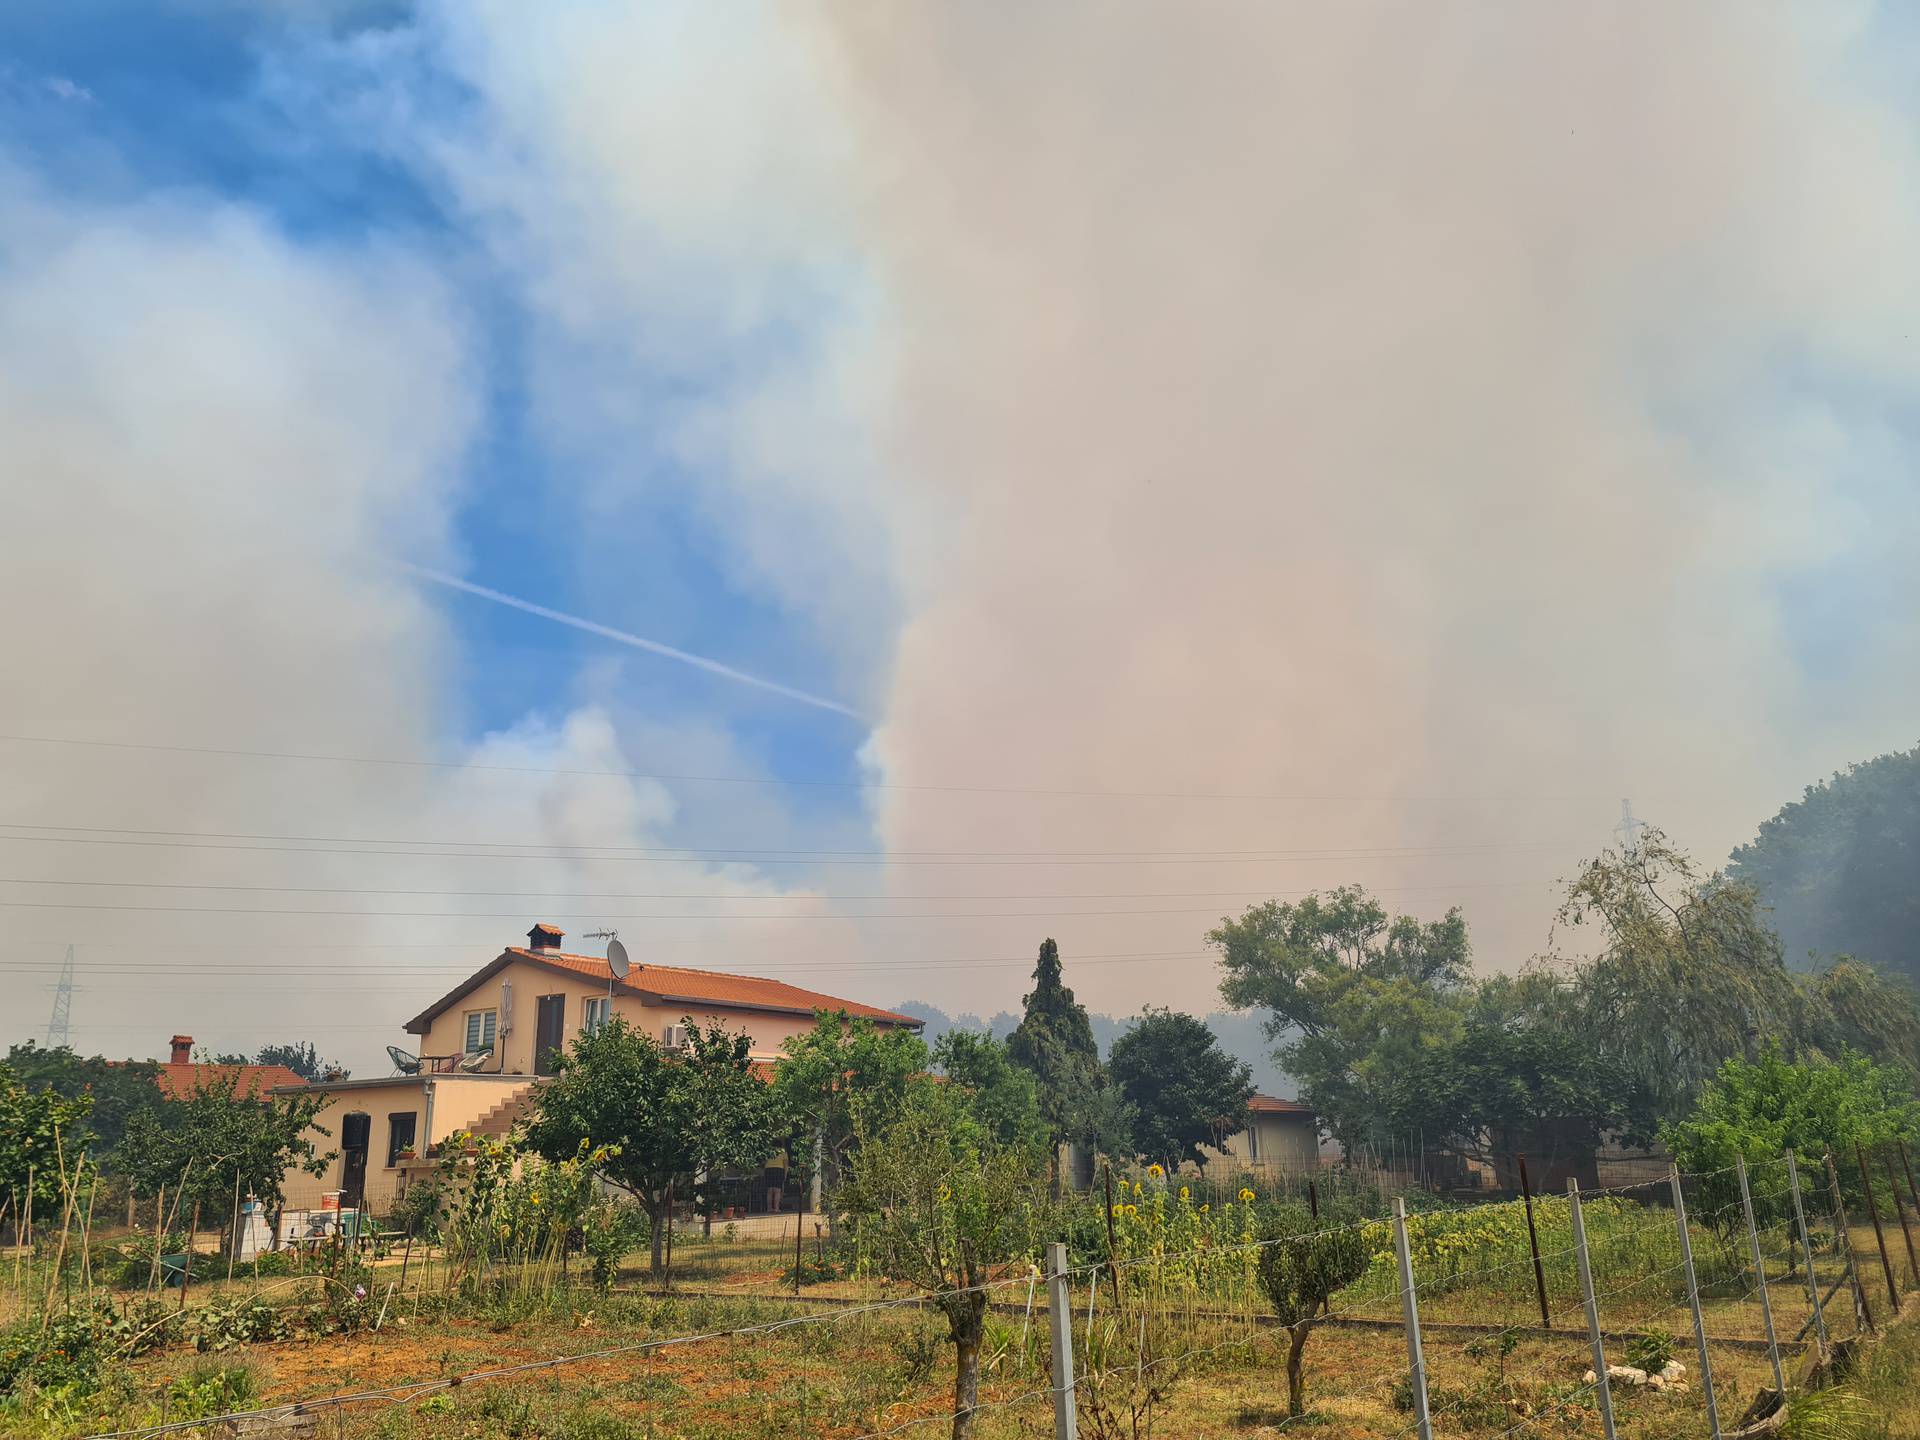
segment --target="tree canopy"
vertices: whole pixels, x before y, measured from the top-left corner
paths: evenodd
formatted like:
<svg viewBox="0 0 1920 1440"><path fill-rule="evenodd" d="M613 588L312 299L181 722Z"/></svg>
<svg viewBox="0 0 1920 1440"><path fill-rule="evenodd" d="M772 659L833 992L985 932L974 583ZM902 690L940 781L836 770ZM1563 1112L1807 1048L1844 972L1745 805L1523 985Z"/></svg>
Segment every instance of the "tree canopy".
<svg viewBox="0 0 1920 1440"><path fill-rule="evenodd" d="M77 1159L85 1153L86 1123L92 1101L88 1096L68 1098L49 1086L33 1087L9 1065L0 1064L0 1198L18 1233L21 1216L28 1213L40 1218L59 1209Z"/></svg>
<svg viewBox="0 0 1920 1440"><path fill-rule="evenodd" d="M1809 952L1852 955L1920 984L1920 888L1913 883L1920 870L1920 747L1855 764L1814 785L1761 826L1754 840L1732 853L1728 877L1755 888L1768 907L1791 963L1804 966Z"/></svg>
<svg viewBox="0 0 1920 1440"><path fill-rule="evenodd" d="M11 1047L4 1063L31 1089L49 1089L70 1100L88 1099L91 1106L81 1133L95 1158L113 1164L111 1153L120 1145L130 1116L138 1112L156 1112L165 1100L156 1082L157 1066L151 1061L110 1062L100 1057L82 1057L68 1047L42 1047L30 1041Z"/></svg>
<svg viewBox="0 0 1920 1440"><path fill-rule="evenodd" d="M1102 1065L1086 1009L1063 982L1063 967L1057 944L1050 936L1041 944L1033 976L1034 988L1023 999L1023 1017L1007 1041L1008 1056L1035 1077L1042 1114L1054 1149L1067 1141L1119 1149L1123 1146L1126 1123L1124 1106Z"/></svg>
<svg viewBox="0 0 1920 1440"><path fill-rule="evenodd" d="M1011 1062L1004 1045L977 1031L951 1030L941 1037L931 1053L935 1066L965 1102L974 1119L997 1145L1038 1149L1046 1140L1046 1125L1041 1116L1035 1080L1031 1073Z"/></svg>
<svg viewBox="0 0 1920 1440"><path fill-rule="evenodd" d="M879 1128L904 1105L909 1090L926 1074L930 1060L928 1049L913 1030L877 1026L872 1020L838 1011L818 1014L813 1028L783 1043L784 1056L773 1074L775 1105L793 1130L796 1160L803 1160L819 1147L817 1162L825 1188L831 1191L838 1183L862 1122L871 1130Z"/></svg>
<svg viewBox="0 0 1920 1440"><path fill-rule="evenodd" d="M1149 1007L1113 1045L1108 1067L1130 1113L1134 1152L1175 1169L1184 1159L1204 1164L1200 1146L1219 1143L1224 1135L1246 1128L1253 1087L1249 1066L1226 1055L1205 1023L1193 1016Z"/></svg>
<svg viewBox="0 0 1920 1440"><path fill-rule="evenodd" d="M1396 1078L1433 1046L1451 1043L1463 1025L1471 952L1465 920L1456 908L1434 923L1404 915L1392 917L1359 886L1349 886L1293 903L1270 901L1250 907L1238 920L1224 920L1206 937L1221 953L1223 999L1235 1007L1263 1009L1280 1065L1301 1083L1301 1098L1315 1110L1322 1125L1348 1148L1396 1134L1389 1116Z"/></svg>
<svg viewBox="0 0 1920 1440"><path fill-rule="evenodd" d="M155 1195L164 1184L169 1195L181 1196L187 1206L200 1205L217 1215L230 1212L236 1196L256 1195L271 1209L281 1204L285 1177L297 1168L319 1176L334 1154L322 1151L314 1137L328 1134L313 1123L326 1097L302 1094L256 1096L242 1091L239 1074L206 1074L191 1092L130 1116L117 1159L139 1192Z"/></svg>
<svg viewBox="0 0 1920 1440"><path fill-rule="evenodd" d="M665 1220L676 1186L684 1196L694 1174L762 1160L778 1143L765 1082L752 1070L747 1039L716 1024L703 1027L688 1022L689 1048L669 1053L618 1016L594 1030L581 1033L557 1060L555 1078L540 1088L526 1139L548 1161L565 1162L587 1149L602 1152L600 1174L639 1198L652 1223L652 1267L659 1269Z"/></svg>

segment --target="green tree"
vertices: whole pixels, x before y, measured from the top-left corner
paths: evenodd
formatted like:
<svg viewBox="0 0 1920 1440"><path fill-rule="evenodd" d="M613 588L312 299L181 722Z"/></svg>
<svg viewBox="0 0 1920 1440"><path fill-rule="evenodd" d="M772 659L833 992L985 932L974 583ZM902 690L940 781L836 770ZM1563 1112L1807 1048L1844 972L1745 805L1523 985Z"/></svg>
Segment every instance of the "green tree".
<svg viewBox="0 0 1920 1440"><path fill-rule="evenodd" d="M1063 967L1057 944L1050 936L1041 945L1033 974L1034 988L1023 999L1023 1017L1006 1042L1009 1057L1034 1077L1049 1136L1049 1169L1056 1194L1059 1187L1058 1149L1063 1143L1077 1143L1119 1151L1125 1147L1127 1125L1124 1104L1102 1064L1086 1009L1063 982Z"/></svg>
<svg viewBox="0 0 1920 1440"><path fill-rule="evenodd" d="M1704 1175L1699 1212L1730 1227L1741 1223L1737 1177L1728 1172L1738 1157L1746 1160L1757 1215L1770 1221L1787 1213L1788 1183L1780 1158L1790 1148L1800 1157L1802 1173L1815 1185L1821 1184L1822 1156L1831 1149L1849 1196L1859 1199L1856 1144L1871 1153L1903 1140L1911 1145L1920 1133L1920 1110L1908 1072L1844 1050L1835 1060L1789 1061L1777 1045L1769 1045L1755 1059L1729 1058L1702 1090L1689 1116L1664 1128L1661 1137L1682 1169Z"/></svg>
<svg viewBox="0 0 1920 1440"><path fill-rule="evenodd" d="M1752 884L1707 878L1657 830L1648 829L1632 849L1606 852L1580 869L1558 914L1561 925L1599 930L1599 954L1578 970L1584 1032L1622 1065L1662 1119L1684 1115L1702 1087L1728 1056L1756 1057L1769 1043L1794 1043L1803 1013L1803 996L1785 967L1778 938L1765 922Z"/></svg>
<svg viewBox="0 0 1920 1440"><path fill-rule="evenodd" d="M1203 1165L1202 1144L1218 1145L1225 1136L1247 1127L1248 1103L1254 1091L1249 1066L1226 1055L1205 1023L1190 1015L1148 1007L1114 1043L1109 1060L1110 1071L1131 1112L1134 1148L1141 1157L1162 1162L1172 1171L1185 1159Z"/></svg>
<svg viewBox="0 0 1920 1440"><path fill-rule="evenodd" d="M667 1218L675 1191L686 1195L692 1175L764 1157L774 1145L763 1081L754 1073L745 1036L688 1021L689 1048L671 1054L617 1016L594 1031L582 1033L556 1062L556 1075L539 1089L526 1134L528 1144L548 1161L562 1164L587 1149L602 1153L600 1174L636 1197L648 1214L652 1235L651 1266L659 1271Z"/></svg>
<svg viewBox="0 0 1920 1440"><path fill-rule="evenodd" d="M85 1154L88 1135L86 1124L92 1103L90 1097L67 1098L51 1087L32 1088L10 1065L0 1065L0 1199L18 1234L24 1214L42 1218L59 1213L78 1158Z"/></svg>
<svg viewBox="0 0 1920 1440"><path fill-rule="evenodd" d="M940 1073L964 1097L971 1113L991 1140L998 1145L1038 1149L1045 1141L1046 1132L1033 1075L1010 1061L1005 1047L983 1032L949 1030L933 1048L933 1060Z"/></svg>
<svg viewBox="0 0 1920 1440"><path fill-rule="evenodd" d="M336 1062L323 1060L311 1041L265 1045L260 1049L251 1063L262 1065L279 1065L291 1070L310 1083L326 1078L331 1079L346 1079L350 1073Z"/></svg>
<svg viewBox="0 0 1920 1440"><path fill-rule="evenodd" d="M164 1102L154 1111L136 1111L129 1119L117 1160L138 1190L156 1195L164 1184L169 1195L179 1197L183 1215L196 1206L214 1215L228 1215L227 1237L234 1235L235 1197L257 1196L270 1210L282 1203L285 1177L296 1169L321 1175L334 1152L321 1153L314 1137L329 1134L314 1123L326 1097L319 1095L255 1096L242 1092L238 1073L204 1075L190 1093Z"/></svg>
<svg viewBox="0 0 1920 1440"><path fill-rule="evenodd" d="M86 1140L95 1158L112 1164L111 1152L121 1143L129 1116L139 1111L156 1112L165 1101L157 1083L158 1066L149 1061L112 1062L100 1057L81 1057L68 1047L43 1048L30 1041L11 1048L4 1062L32 1089L51 1089L71 1101L85 1097L92 1102L85 1128Z"/></svg>
<svg viewBox="0 0 1920 1440"><path fill-rule="evenodd" d="M1398 1133L1423 1136L1424 1145L1484 1161L1506 1175L1517 1153L1527 1153L1551 1168L1562 1156L1590 1154L1609 1132L1650 1137L1652 1121L1646 1096L1622 1062L1597 1048L1578 1022L1574 1006L1527 999L1528 985L1501 978L1481 986L1466 1024L1453 1038L1421 1053L1394 1078L1386 1114Z"/></svg>
<svg viewBox="0 0 1920 1440"><path fill-rule="evenodd" d="M1803 1046L1832 1056L1844 1049L1855 1050L1875 1060L1897 1064L1920 1075L1920 1010L1913 987L1903 979L1889 978L1865 962L1843 955L1813 974L1797 977L1804 1003L1796 1027Z"/></svg>
<svg viewBox="0 0 1920 1440"><path fill-rule="evenodd" d="M1393 918L1361 888L1350 885L1292 903L1270 901L1250 907L1238 920L1223 920L1206 938L1221 954L1223 999L1236 1008L1263 1009L1278 1063L1301 1083L1301 1097L1346 1149L1399 1134L1387 1120L1397 1078L1429 1049L1451 1043L1462 1027L1470 990L1468 971L1471 952L1465 922L1457 908L1429 924L1404 915Z"/></svg>
<svg viewBox="0 0 1920 1440"><path fill-rule="evenodd" d="M1337 1214L1327 1206L1317 1218L1301 1205L1285 1204L1276 1207L1264 1218L1257 1271L1260 1284L1279 1323L1288 1331L1287 1376L1289 1417L1302 1415L1304 1398L1303 1354L1312 1330L1338 1291L1360 1279L1371 1263L1372 1252L1357 1216Z"/></svg>
<svg viewBox="0 0 1920 1440"><path fill-rule="evenodd" d="M1755 889L1770 909L1788 956L1798 959L1812 952L1853 955L1920 984L1920 890L1913 882L1920 869L1920 747L1856 764L1815 785L1761 826L1755 840L1732 853L1728 877Z"/></svg>
<svg viewBox="0 0 1920 1440"><path fill-rule="evenodd" d="M837 1196L837 1208L881 1274L927 1292L947 1322L956 1357L952 1436L962 1440L972 1433L977 1408L981 1354L990 1296L984 1287L1016 1265L1029 1263L1046 1228L1047 1203L1041 1159L1031 1147L998 1145L952 1086L921 1086L885 1127L871 1130L861 1123L858 1165Z"/></svg>
<svg viewBox="0 0 1920 1440"><path fill-rule="evenodd" d="M818 1169L827 1194L837 1187L863 1118L869 1131L879 1129L903 1105L910 1090L925 1076L931 1059L924 1043L914 1031L876 1025L872 1020L838 1011L818 1014L813 1029L786 1041L772 1081L776 1108L792 1127L795 1160L805 1157L808 1170Z"/></svg>

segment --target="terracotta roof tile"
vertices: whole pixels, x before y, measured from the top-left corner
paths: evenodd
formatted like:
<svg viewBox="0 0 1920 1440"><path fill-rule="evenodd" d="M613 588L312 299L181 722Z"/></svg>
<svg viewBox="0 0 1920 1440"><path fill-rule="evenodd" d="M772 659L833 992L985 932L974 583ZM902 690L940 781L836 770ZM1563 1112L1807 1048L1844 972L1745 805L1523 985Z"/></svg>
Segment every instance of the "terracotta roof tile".
<svg viewBox="0 0 1920 1440"><path fill-rule="evenodd" d="M223 1086L237 1073L236 1094L251 1098L265 1098L268 1092L278 1087L304 1087L308 1081L288 1067L277 1065L240 1065L205 1063L178 1063L162 1062L157 1065L156 1083L169 1100L189 1097L204 1084L215 1083Z"/></svg>
<svg viewBox="0 0 1920 1440"><path fill-rule="evenodd" d="M777 980L714 971L636 963L619 985L622 989L665 1003L709 1004L807 1014L820 1010L844 1010L854 1016L918 1028L922 1022L898 1013L810 990ZM554 965L601 981L609 974L604 958L509 946L510 954L523 959Z"/></svg>

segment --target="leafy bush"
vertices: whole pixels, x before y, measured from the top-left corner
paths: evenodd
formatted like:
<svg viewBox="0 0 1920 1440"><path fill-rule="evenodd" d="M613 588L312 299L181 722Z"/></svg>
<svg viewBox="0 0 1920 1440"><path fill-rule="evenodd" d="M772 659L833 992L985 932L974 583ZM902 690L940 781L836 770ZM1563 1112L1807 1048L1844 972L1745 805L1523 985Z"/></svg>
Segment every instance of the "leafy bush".
<svg viewBox="0 0 1920 1440"><path fill-rule="evenodd" d="M1655 1327L1629 1341L1625 1352L1629 1364L1650 1374L1660 1373L1674 1359L1675 1341L1671 1334Z"/></svg>
<svg viewBox="0 0 1920 1440"><path fill-rule="evenodd" d="M649 1238L650 1222L645 1212L636 1206L604 1201L592 1207L582 1218L582 1244L589 1261L590 1273L596 1286L603 1291L610 1289L617 1276L619 1261Z"/></svg>
<svg viewBox="0 0 1920 1440"><path fill-rule="evenodd" d="M197 1310L192 1318L194 1344L201 1351L222 1351L235 1346L286 1339L296 1328L293 1316L272 1304L254 1297L239 1297L215 1301Z"/></svg>
<svg viewBox="0 0 1920 1440"><path fill-rule="evenodd" d="M196 1366L192 1371L173 1380L167 1390L169 1417L178 1420L196 1419L245 1408L254 1396L256 1388L252 1372L244 1366Z"/></svg>

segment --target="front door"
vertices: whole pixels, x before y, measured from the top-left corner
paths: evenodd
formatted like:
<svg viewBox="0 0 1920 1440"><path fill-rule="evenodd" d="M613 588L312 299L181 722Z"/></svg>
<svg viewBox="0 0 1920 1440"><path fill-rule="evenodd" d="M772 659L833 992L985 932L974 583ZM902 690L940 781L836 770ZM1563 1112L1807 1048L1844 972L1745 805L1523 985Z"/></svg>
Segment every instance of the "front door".
<svg viewBox="0 0 1920 1440"><path fill-rule="evenodd" d="M343 1117L341 1128L341 1146L343 1158L342 1208L360 1209L363 1205L370 1138L370 1116L364 1113L352 1113Z"/></svg>
<svg viewBox="0 0 1920 1440"><path fill-rule="evenodd" d="M554 1055L564 1047L564 1018L565 996L558 994L538 997L535 1045L535 1073L541 1075L550 1075L555 1072Z"/></svg>

